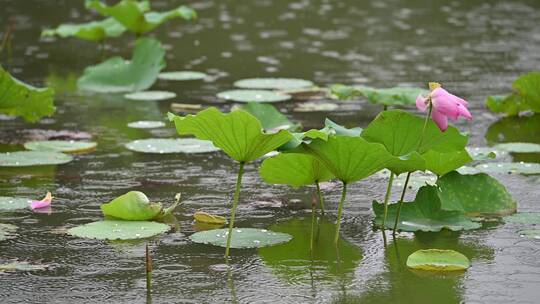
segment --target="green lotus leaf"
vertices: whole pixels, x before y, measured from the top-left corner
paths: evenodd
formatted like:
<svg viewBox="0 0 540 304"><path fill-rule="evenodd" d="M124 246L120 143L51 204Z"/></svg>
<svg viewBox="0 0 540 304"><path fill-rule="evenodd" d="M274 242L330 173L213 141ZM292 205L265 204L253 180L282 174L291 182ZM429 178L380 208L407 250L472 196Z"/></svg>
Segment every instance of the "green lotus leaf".
<svg viewBox="0 0 540 304"><path fill-rule="evenodd" d="M293 237L287 233L275 232L265 229L245 228L234 228L231 241L230 248L244 249L245 248L257 248L276 245L290 241ZM213 230L203 231L195 233L190 236L190 240L196 243L206 244L210 244L215 246L226 247L226 244L228 229L215 229Z"/></svg>
<svg viewBox="0 0 540 304"><path fill-rule="evenodd" d="M127 126L131 128L142 129L147 129L160 128L165 127L166 124L164 122L160 121L135 121L127 124Z"/></svg>
<svg viewBox="0 0 540 304"><path fill-rule="evenodd" d="M280 277L292 284L305 283L309 284L312 277L316 277L320 280L326 280L331 281L346 276L350 278L354 277L354 273L362 259L362 252L360 248L341 238L336 246L333 245L335 230L334 224L324 219L318 222L312 250L310 245L311 223L311 218L294 219L272 225L270 229L277 232L286 233L292 236L292 240L286 243L275 246L257 249L263 262L268 266Z"/></svg>
<svg viewBox="0 0 540 304"><path fill-rule="evenodd" d="M358 136L362 133L363 129L359 127L347 128L327 118L325 120L325 129L333 130L332 131L332 133L336 135L343 136L349 136L353 137Z"/></svg>
<svg viewBox="0 0 540 304"><path fill-rule="evenodd" d="M292 135L286 130L281 130L276 133L270 134L263 133L261 124L258 119L247 112L242 110L238 110L225 114L213 107L201 111L195 115L189 115L182 117L169 113L169 119L175 123L177 131L180 135L193 135L199 139L212 141L215 146L220 148L229 156L239 162L247 162L252 161L279 147L292 139Z"/></svg>
<svg viewBox="0 0 540 304"><path fill-rule="evenodd" d="M55 110L54 103L54 90L49 88L37 88L24 83L11 76L11 75L0 66L0 97L0 113L12 116L18 116L30 122L35 122L45 116L49 116L53 114Z"/></svg>
<svg viewBox="0 0 540 304"><path fill-rule="evenodd" d="M16 152L12 152L0 153L0 167L19 167L34 166L55 165L64 164L69 162L73 160L73 157L62 153L46 151L18 151Z"/></svg>
<svg viewBox="0 0 540 304"><path fill-rule="evenodd" d="M432 121L428 122L423 138L421 139L424 128L425 120L401 110L382 111L363 131L361 136L371 142L381 143L394 157L387 168L397 174L419 170L422 171L426 169L436 173L445 173L456 169L462 166L465 160L472 160L464 149L468 140L467 136L463 135L455 128L451 126L443 133ZM447 156L453 156L453 162L440 162ZM454 155L454 151L461 151Z"/></svg>
<svg viewBox="0 0 540 304"><path fill-rule="evenodd" d="M223 99L228 100L239 102L279 102L288 100L292 99L290 95L268 90L250 90L244 89L242 90L230 90L218 93L216 96Z"/></svg>
<svg viewBox="0 0 540 304"><path fill-rule="evenodd" d="M514 173L516 174L531 175L540 174L540 163L508 162L501 162L499 163L491 163L479 164L473 168L479 172L492 173L503 173L510 174Z"/></svg>
<svg viewBox="0 0 540 304"><path fill-rule="evenodd" d="M125 27L113 18L107 18L100 21L96 21L80 24L63 24L54 29L49 29L42 31L41 37L58 36L62 38L71 37L75 37L80 39L98 42L102 41L110 37L118 37L123 34L126 29Z"/></svg>
<svg viewBox="0 0 540 304"><path fill-rule="evenodd" d="M135 221L113 220L104 220L90 223L75 227L68 230L67 233L72 236L84 238L103 240L125 240L149 238L166 232L170 230L171 226L161 223L146 221Z"/></svg>
<svg viewBox="0 0 540 304"><path fill-rule="evenodd" d="M303 144L298 151L307 154L311 155L324 164L329 171L337 178L346 183L351 183L362 179L369 176L385 167L386 163L392 160L392 157L380 143L371 143L360 137L339 136L331 135L326 141L321 139L315 139L309 144Z"/></svg>
<svg viewBox="0 0 540 304"><path fill-rule="evenodd" d="M67 140L50 140L48 141L33 141L25 143L24 146L26 149L34 151L49 151L69 153L79 153L84 152L95 149L98 143L92 142L79 141Z"/></svg>
<svg viewBox="0 0 540 304"><path fill-rule="evenodd" d="M289 119L270 104L251 102L247 104L240 107L243 110L251 114L257 118L261 123L262 127L267 131L276 131L282 129L288 130L292 132L300 129L302 125L293 123Z"/></svg>
<svg viewBox="0 0 540 304"><path fill-rule="evenodd" d="M538 135L538 130L540 130L540 114L536 114L529 116L509 117L505 117L490 125L485 135L486 140L491 144L510 142L527 142L540 144L540 138Z"/></svg>
<svg viewBox="0 0 540 304"><path fill-rule="evenodd" d="M127 99L141 101L157 101L171 99L177 97L176 93L172 92L164 91L139 91L141 92L137 92L126 94L123 96Z"/></svg>
<svg viewBox="0 0 540 304"><path fill-rule="evenodd" d="M4 264L0 264L0 273L4 272L17 271L26 271L24 272L31 271L46 270L49 266L47 265L31 264L27 262L19 262L15 261L15 262L6 263Z"/></svg>
<svg viewBox="0 0 540 304"><path fill-rule="evenodd" d="M123 0L112 6L108 6L104 4L99 0L86 0L86 7L89 8L94 9L103 16L109 16L115 19L131 32L138 34L142 34L150 31L156 28L162 24L172 19L179 18L187 20L195 19L197 16L196 12L192 9L185 6L181 6L166 12L157 12L149 11L150 9L149 1L144 1L140 2L133 0Z"/></svg>
<svg viewBox="0 0 540 304"><path fill-rule="evenodd" d="M540 225L540 212L521 212L509 216L505 216L504 219L505 223L506 222L521 224L525 224Z"/></svg>
<svg viewBox="0 0 540 304"><path fill-rule="evenodd" d="M510 94L505 96L489 96L486 101L487 107L494 112L501 113L505 113L509 115L517 115L521 112L530 110L537 113L540 113L540 72L533 72L523 75L522 75L515 80L512 85L514 91Z"/></svg>
<svg viewBox="0 0 540 304"><path fill-rule="evenodd" d="M143 153L154 153L158 154L177 153L205 153L219 151L219 149L214 146L211 141L191 138L172 139L158 138L151 138L149 139L136 140L126 144L126 148L133 151Z"/></svg>
<svg viewBox="0 0 540 304"><path fill-rule="evenodd" d="M449 211L441 209L441 202L438 191L436 186L431 186L427 185L420 188L414 202L406 202L403 204L397 227L399 230L410 231L417 231L436 232L445 229L455 231L476 229L481 227L481 224L473 221L461 212L457 211ZM393 228L399 204L391 204L388 208L388 215L386 223L386 228L392 229ZM375 222L378 226L382 225L382 221L384 216L384 205L373 201L372 206L376 216Z"/></svg>
<svg viewBox="0 0 540 304"><path fill-rule="evenodd" d="M495 145L494 148L497 149L515 153L540 153L540 144L521 142L506 142L508 143L503 143Z"/></svg>
<svg viewBox="0 0 540 304"><path fill-rule="evenodd" d="M410 268L418 270L437 271L451 271L464 270L470 267L470 261L465 255L453 250L431 249L425 249L423 250L419 250L411 254L407 259L406 265Z"/></svg>
<svg viewBox="0 0 540 304"><path fill-rule="evenodd" d="M19 227L10 224L6 224L0 223L0 241L3 241L8 239L12 239L16 237L15 233L18 228Z"/></svg>
<svg viewBox="0 0 540 304"><path fill-rule="evenodd" d="M501 150L497 150L493 148L487 147L467 147L466 149L471 158L475 161L480 161L496 159L497 157L501 157L506 155L509 153L508 152Z"/></svg>
<svg viewBox="0 0 540 304"><path fill-rule="evenodd" d="M333 177L332 173L322 164L315 158L309 155L292 153L281 153L275 156L264 160L259 170L259 174L266 183L273 184L284 184L296 187L315 184L317 182L323 182L329 180Z"/></svg>
<svg viewBox="0 0 540 304"><path fill-rule="evenodd" d="M533 239L540 240L540 229L526 229L528 230L523 230L519 231L520 236Z"/></svg>
<svg viewBox="0 0 540 304"><path fill-rule="evenodd" d="M86 68L83 76L78 80L77 85L81 90L104 93L113 93L138 91L148 89L156 80L159 73L165 66L164 58L165 52L159 41L151 38L142 38L137 41L131 61L126 61L120 57L113 57L97 65Z"/></svg>
<svg viewBox="0 0 540 304"><path fill-rule="evenodd" d="M511 214L516 212L517 204L505 187L494 178L484 173L469 175L463 175L454 171L438 179L437 183L440 190L438 193L441 203L442 210L451 210L463 212L469 216L498 216Z"/></svg>
<svg viewBox="0 0 540 304"><path fill-rule="evenodd" d="M430 92L422 88L403 87L381 88L377 88L358 86L352 86L336 85L332 87L332 93L342 99L349 99L358 96L363 96L367 98L370 103L376 104L380 104L388 106L405 105L410 105L415 104L417 96L421 94L426 95Z"/></svg>
<svg viewBox="0 0 540 304"><path fill-rule="evenodd" d="M158 79L164 80L179 81L183 81L200 80L206 78L208 75L204 73L200 72L192 71L173 71L171 72L163 72L158 75Z"/></svg>
<svg viewBox="0 0 540 304"><path fill-rule="evenodd" d="M488 96L486 100L486 105L492 112L499 113L504 113L508 115L513 116L517 115L521 112L525 111L530 110L530 106L526 103L524 101L519 95L515 94L511 94L509 95L502 95Z"/></svg>
<svg viewBox="0 0 540 304"><path fill-rule="evenodd" d="M108 203L102 204L100 207L104 215L118 219L133 221L144 221L154 219L159 215L163 208L162 203L151 203L144 193L137 191L131 191L118 197Z"/></svg>
<svg viewBox="0 0 540 304"><path fill-rule="evenodd" d="M292 78L250 78L236 81L234 84L235 87L246 89L269 89L282 90L303 88L310 87L314 85L311 81L307 80Z"/></svg>
<svg viewBox="0 0 540 304"><path fill-rule="evenodd" d="M30 200L26 198L10 197L0 196L0 212L5 211L9 211L28 208Z"/></svg>

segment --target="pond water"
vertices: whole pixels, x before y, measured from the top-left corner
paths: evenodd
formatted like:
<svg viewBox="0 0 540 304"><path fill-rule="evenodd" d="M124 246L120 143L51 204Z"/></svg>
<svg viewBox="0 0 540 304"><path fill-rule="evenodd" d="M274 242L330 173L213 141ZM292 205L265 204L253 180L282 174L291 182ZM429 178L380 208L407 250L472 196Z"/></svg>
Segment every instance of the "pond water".
<svg viewBox="0 0 540 304"><path fill-rule="evenodd" d="M238 166L222 153L190 155L151 155L128 151L123 145L133 139L176 136L173 126L149 130L128 128L127 123L139 120L163 120L172 102L211 105L227 110L233 104L216 99L215 93L232 88L234 80L257 76L306 78L324 86L334 83L363 84L379 87L402 85L423 86L432 79L441 82L451 91L471 101L474 123L459 122L458 127L472 135L471 145L481 146L500 141L540 142L540 116L500 119L483 108L485 96L507 92L516 76L540 67L540 2L534 0L506 1L434 1L430 0L346 1L268 1L190 1L201 17L195 22L171 22L152 33L167 46L167 70L192 69L212 75L206 82L156 82L154 89L173 91L179 96L169 101L133 101L114 94L78 94L74 89L76 79L85 67L100 61L100 53L96 44L71 40L38 40L41 29L66 22L84 22L96 17L83 9L83 1L3 0L0 12L0 26L14 23L13 60L6 65L16 77L37 85L49 83L56 87L57 114L30 125L18 120L1 120L0 129L2 142L16 141L29 129L85 131L93 135L99 149L92 153L77 155L75 161L58 167L0 170L0 187L2 196L36 197L49 190L56 196L52 214L38 214L27 211L0 214L0 221L19 225L19 237L0 243L0 263L15 259L51 265L49 270L0 274L0 303L96 303L220 303L227 302L250 303L538 303L540 278L540 242L519 237L517 225L494 221L477 230L460 233L401 233L385 247L380 231L373 229L371 200L382 199L387 180L376 176L352 185L344 213L342 240L337 253L330 243L318 245L314 262L305 252L309 248L304 239L309 230L310 205L315 193L313 188L293 189L263 184L257 173L259 162L248 165L237 217L237 227L269 228L297 236L292 243L263 249L232 250L231 271L223 267L223 248L191 243L187 237L196 230L191 216L198 209L227 216ZM172 203L175 193L182 192L184 204L175 211L180 229L149 241L154 260L153 293L146 295L143 242L106 242L73 238L64 234L64 229L103 218L98 206L130 190L144 191L152 200ZM293 101L276 105L306 128L320 128L326 116L346 126L365 126L381 109L358 100L339 103L338 110L330 112L296 112ZM472 267L464 273L448 275L410 272L405 265L406 256L420 248L456 249L471 258ZM539 178L511 174L497 176L518 201L518 211L540 211ZM340 186L327 183L325 194L330 214L319 228L320 240L331 239ZM111 43L108 53L128 57L135 37L126 36ZM514 159L540 163L539 154L514 155ZM151 1L157 10L174 7L169 1ZM22 150L22 146L2 144L1 151Z"/></svg>

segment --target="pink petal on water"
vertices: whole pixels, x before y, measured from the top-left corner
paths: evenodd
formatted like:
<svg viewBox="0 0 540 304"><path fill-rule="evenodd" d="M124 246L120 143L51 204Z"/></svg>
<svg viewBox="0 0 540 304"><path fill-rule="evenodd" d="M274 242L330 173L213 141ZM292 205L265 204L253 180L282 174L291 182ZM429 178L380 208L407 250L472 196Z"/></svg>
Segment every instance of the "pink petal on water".
<svg viewBox="0 0 540 304"><path fill-rule="evenodd" d="M31 201L30 204L31 209L37 209L46 207L51 205L52 201L53 198L51 193L49 192L48 191L46 195L42 200L36 201Z"/></svg>

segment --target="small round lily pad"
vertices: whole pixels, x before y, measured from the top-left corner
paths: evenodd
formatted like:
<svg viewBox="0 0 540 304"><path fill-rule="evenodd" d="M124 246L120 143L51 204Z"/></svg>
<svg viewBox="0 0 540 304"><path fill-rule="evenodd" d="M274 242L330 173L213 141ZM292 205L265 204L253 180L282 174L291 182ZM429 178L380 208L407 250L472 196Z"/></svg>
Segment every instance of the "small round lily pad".
<svg viewBox="0 0 540 304"><path fill-rule="evenodd" d="M429 249L419 250L411 254L408 258L406 264L410 268L419 270L440 271L447 271L464 270L470 267L470 261L465 255L453 250Z"/></svg>
<svg viewBox="0 0 540 304"><path fill-rule="evenodd" d="M57 152L43 151L19 151L13 152L0 153L0 167L21 167L32 166L51 165L55 165L64 164L69 162L73 160L72 156Z"/></svg>
<svg viewBox="0 0 540 304"><path fill-rule="evenodd" d="M529 229L527 230L523 230L519 231L520 236L533 239L540 240L540 229Z"/></svg>
<svg viewBox="0 0 540 304"><path fill-rule="evenodd" d="M136 140L126 144L126 148L133 151L144 153L155 153L159 154L174 153L204 153L217 151L220 149L213 145L211 141L202 140L191 138L173 139L152 138L148 139Z"/></svg>
<svg viewBox="0 0 540 304"><path fill-rule="evenodd" d="M306 102L304 103L298 104L298 106L294 108L294 111L299 112L318 112L329 111L333 111L339 108L338 104L333 103L323 102L324 103L318 102Z"/></svg>
<svg viewBox="0 0 540 304"><path fill-rule="evenodd" d="M307 80L292 78L250 78L236 81L234 84L235 87L246 89L275 89L277 90L294 89L310 87L314 85L311 81Z"/></svg>
<svg viewBox="0 0 540 304"><path fill-rule="evenodd" d="M240 102L276 102L285 101L291 99L291 96L286 94L281 94L273 91L265 90L229 90L217 94L218 98Z"/></svg>
<svg viewBox="0 0 540 304"><path fill-rule="evenodd" d="M521 212L523 213L518 213L508 216L504 217L504 220L507 222L521 224L525 224L540 225L540 212Z"/></svg>
<svg viewBox="0 0 540 304"><path fill-rule="evenodd" d="M24 146L26 149L36 151L50 151L68 153L78 153L91 150L96 148L97 143L93 142L80 141L66 140L50 140L48 141L33 141L25 143Z"/></svg>
<svg viewBox="0 0 540 304"><path fill-rule="evenodd" d="M487 163L478 165L474 167L476 169L481 172L492 173L515 173L529 175L536 174L540 174L540 163L508 162L502 163Z"/></svg>
<svg viewBox="0 0 540 304"><path fill-rule="evenodd" d="M166 125L164 122L160 121L134 121L136 122L132 122L128 123L128 127L132 128L141 129L145 129L160 128L165 126Z"/></svg>
<svg viewBox="0 0 540 304"><path fill-rule="evenodd" d="M265 229L245 228L234 228L233 231L230 247L239 249L246 248L257 248L276 245L290 241L293 237L291 235L284 233L270 231ZM227 236L228 234L228 229L224 228L225 229L218 229L198 232L191 235L190 238L194 243L210 244L222 247L226 247Z"/></svg>
<svg viewBox="0 0 540 304"><path fill-rule="evenodd" d="M0 211L8 211L27 208L30 200L26 198L19 198L0 196Z"/></svg>
<svg viewBox="0 0 540 304"><path fill-rule="evenodd" d="M108 240L120 240L139 239L151 237L168 231L170 230L170 226L162 223L147 221L132 221L110 220L106 220L102 221L98 221L72 228L67 231L68 234L76 237L93 239Z"/></svg>
<svg viewBox="0 0 540 304"><path fill-rule="evenodd" d="M15 233L18 228L19 227L10 224L6 224L0 223L0 241L3 241L9 239L15 238Z"/></svg>
<svg viewBox="0 0 540 304"><path fill-rule="evenodd" d="M164 91L142 91L140 92L130 93L123 96L127 99L134 100L144 100L155 101L171 99L176 97L176 93L172 92Z"/></svg>
<svg viewBox="0 0 540 304"><path fill-rule="evenodd" d="M163 72L158 75L158 79L165 80L181 81L200 80L206 78L208 75L204 73L200 72L192 71L174 71L170 72Z"/></svg>
<svg viewBox="0 0 540 304"><path fill-rule="evenodd" d="M517 142L512 142L508 143L503 143L495 145L494 148L501 150L504 150L509 152L520 153L540 153L540 144L531 143Z"/></svg>

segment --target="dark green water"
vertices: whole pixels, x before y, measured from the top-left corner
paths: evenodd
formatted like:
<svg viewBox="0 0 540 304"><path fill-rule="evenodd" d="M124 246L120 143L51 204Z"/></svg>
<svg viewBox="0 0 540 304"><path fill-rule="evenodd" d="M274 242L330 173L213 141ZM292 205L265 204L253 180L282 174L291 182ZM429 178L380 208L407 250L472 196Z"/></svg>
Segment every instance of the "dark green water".
<svg viewBox="0 0 540 304"><path fill-rule="evenodd" d="M352 185L345 209L342 240L337 252L322 241L333 236L333 225L322 224L315 262L306 253L305 237L314 189L295 189L264 185L257 174L258 163L248 165L238 215L238 227L258 227L286 231L296 236L294 243L260 250L232 250L232 272L223 271L223 249L191 243L186 237L195 231L191 215L198 209L227 216L237 168L224 154L189 155L146 155L127 151L123 144L139 138L176 136L172 127L148 131L131 129L125 125L134 120L161 120L169 109L171 102L134 102L117 95L79 94L73 91L73 82L86 66L100 61L97 45L73 40L39 40L40 30L64 22L83 22L97 17L84 11L82 1L1 0L0 7L0 32L12 21L15 26L13 62L2 61L16 77L35 84L54 83L57 89L57 114L36 124L26 124L18 120L0 120L1 141L21 138L24 129L76 130L91 133L100 146L94 153L80 155L71 163L59 167L0 171L0 195L38 197L49 189L56 197L52 214L35 214L28 211L0 214L0 221L20 226L18 238L0 243L0 263L15 259L52 265L47 271L0 274L0 303L146 303L143 242L116 243L77 239L64 235L61 230L102 218L98 205L130 190L142 190L154 201L172 202L175 193L182 192L185 204L176 212L181 230L150 240L154 261L154 288L151 298L154 303L452 303L537 303L540 292L540 242L519 238L517 226L496 221L479 230L460 233L402 234L384 248L381 233L372 228L371 200L382 198L387 180L377 176ZM231 88L236 79L257 76L281 76L311 79L322 86L340 82L378 86L412 85L421 86L432 79L443 83L449 90L468 99L472 104L474 123L459 122L459 128L472 134L471 144L481 146L500 141L540 142L540 116L501 120L482 107L486 95L508 92L512 80L520 74L540 67L540 2L536 1L302 1L193 1L201 17L194 23L172 22L152 33L167 46L167 70L194 69L212 74L210 82L157 82L153 88L174 91L179 95L172 102L198 103L229 109L232 104L217 100L214 93ZM460 251L470 258L473 266L466 272L452 275L413 273L404 266L407 255L420 248L448 248ZM320 127L326 116L342 124L365 126L380 109L361 100L343 104L334 112L296 113L291 102L278 107L307 128ZM499 177L518 201L520 211L540 211L539 178L505 174ZM129 57L133 36L112 41L109 53ZM326 192L328 209L335 210L340 188L331 184ZM151 1L156 9L173 8L179 1ZM540 161L538 155L516 155L515 160ZM282 203L280 208L261 208L261 201ZM1 145L2 151L23 149L15 145Z"/></svg>

